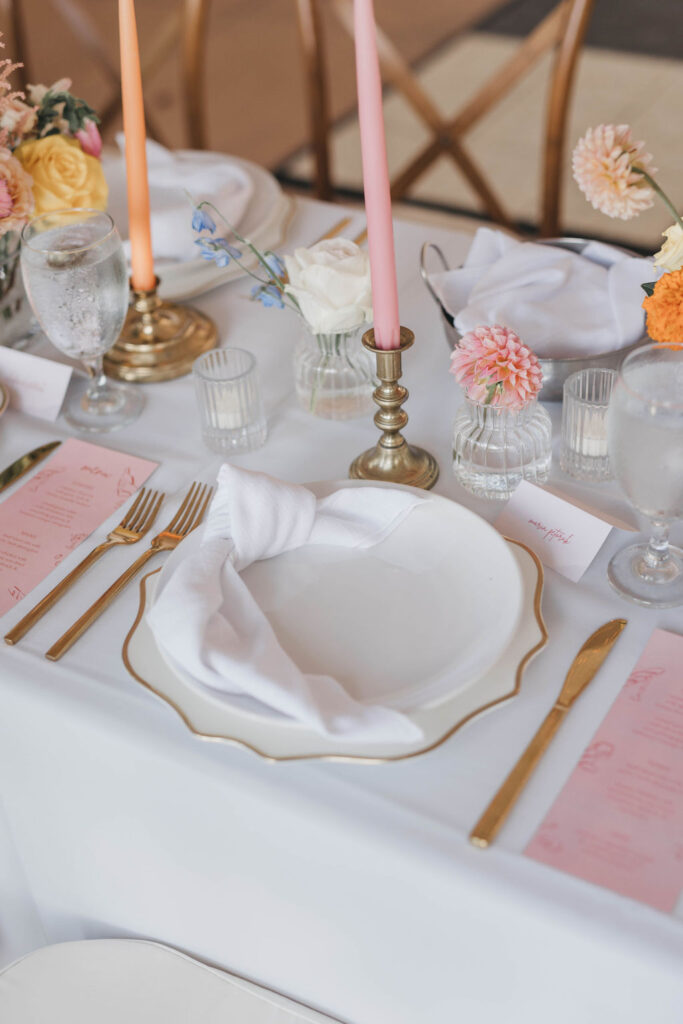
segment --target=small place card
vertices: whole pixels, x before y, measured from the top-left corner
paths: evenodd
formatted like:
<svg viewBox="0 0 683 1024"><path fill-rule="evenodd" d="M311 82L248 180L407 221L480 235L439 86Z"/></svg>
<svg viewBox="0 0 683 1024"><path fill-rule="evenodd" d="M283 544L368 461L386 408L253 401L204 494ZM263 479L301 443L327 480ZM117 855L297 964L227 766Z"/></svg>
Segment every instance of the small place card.
<svg viewBox="0 0 683 1024"><path fill-rule="evenodd" d="M507 537L521 542L534 550L545 566L555 570L574 582L578 581L595 557L611 530L611 524L562 498L526 481L521 482L494 523L498 531Z"/></svg>
<svg viewBox="0 0 683 1024"><path fill-rule="evenodd" d="M49 574L53 568L135 493L156 467L156 463L73 438L65 441L49 460L15 492L0 504L0 616L6 612Z"/></svg>
<svg viewBox="0 0 683 1024"><path fill-rule="evenodd" d="M72 368L67 365L0 345L0 378L10 391L10 407L26 414L54 422L58 417L72 373Z"/></svg>
<svg viewBox="0 0 683 1024"><path fill-rule="evenodd" d="M524 853L534 859L667 912L673 911L683 890L683 636L657 629L621 692Z"/></svg>

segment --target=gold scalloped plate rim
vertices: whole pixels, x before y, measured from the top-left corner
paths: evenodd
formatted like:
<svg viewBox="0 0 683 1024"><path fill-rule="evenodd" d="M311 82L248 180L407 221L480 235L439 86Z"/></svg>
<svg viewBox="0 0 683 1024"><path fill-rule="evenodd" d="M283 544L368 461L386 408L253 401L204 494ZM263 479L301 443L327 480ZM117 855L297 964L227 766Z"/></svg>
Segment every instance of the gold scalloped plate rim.
<svg viewBox="0 0 683 1024"><path fill-rule="evenodd" d="M9 402L10 398L9 391L7 387L4 383L0 381L0 416L2 416L9 406Z"/></svg>
<svg viewBox="0 0 683 1024"><path fill-rule="evenodd" d="M525 669L532 658L544 648L548 641L548 631L543 618L541 606L544 582L543 567L537 555L526 545L505 536L506 541L519 547L529 555L536 566L537 576L533 599L533 613L541 634L540 640L524 654L516 668L513 686L510 691L470 712L448 729L445 734L426 746L406 753L388 756L372 756L325 753L314 753L274 756L239 738L202 732L196 729L184 711L173 701L135 671L128 656L129 646L144 614L147 597L147 581L160 572L161 568L154 570L143 577L139 586L139 606L135 619L124 640L122 651L122 659L127 670L133 678L174 710L192 734L205 741L227 743L249 750L267 762L274 763L310 760L374 765L408 760L434 750L442 745L467 723L485 712L512 699L519 694Z"/></svg>

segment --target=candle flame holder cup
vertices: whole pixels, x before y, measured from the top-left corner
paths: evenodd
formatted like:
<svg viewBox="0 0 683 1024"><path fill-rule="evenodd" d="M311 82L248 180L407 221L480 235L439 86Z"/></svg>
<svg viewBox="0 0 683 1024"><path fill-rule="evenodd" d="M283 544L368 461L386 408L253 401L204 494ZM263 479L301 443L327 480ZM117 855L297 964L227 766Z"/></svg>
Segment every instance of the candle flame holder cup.
<svg viewBox="0 0 683 1024"><path fill-rule="evenodd" d="M408 390L398 383L402 373L402 354L414 343L414 334L408 328L400 327L400 346L396 349L380 349L375 345L374 330L370 329L363 336L363 346L376 356L379 385L374 391L373 398L379 409L373 418L382 435L376 446L359 455L350 466L349 475L352 479L376 480L409 485L425 489L433 487L439 477L439 467L434 457L423 449L408 444L401 432L408 422L408 417L402 406L408 396Z"/></svg>
<svg viewBox="0 0 683 1024"><path fill-rule="evenodd" d="M196 358L205 351L215 347L217 339L217 327L211 319L194 308L162 300L158 294L159 278L155 278L155 287L149 290L135 289L131 283L132 301L120 337L104 359L105 371L109 376L131 382L152 382L172 379L189 373Z"/></svg>

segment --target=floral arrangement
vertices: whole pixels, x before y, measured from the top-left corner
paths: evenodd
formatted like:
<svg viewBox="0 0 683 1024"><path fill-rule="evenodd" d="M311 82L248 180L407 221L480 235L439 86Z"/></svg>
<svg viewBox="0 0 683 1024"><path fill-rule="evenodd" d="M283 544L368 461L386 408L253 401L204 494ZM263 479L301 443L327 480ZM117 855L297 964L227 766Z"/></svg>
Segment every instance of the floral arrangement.
<svg viewBox="0 0 683 1024"><path fill-rule="evenodd" d="M520 410L536 398L542 386L542 369L535 354L511 328L500 325L490 326L479 326L463 335L451 356L450 371L464 390L466 397L476 403L513 410Z"/></svg>
<svg viewBox="0 0 683 1024"><path fill-rule="evenodd" d="M652 157L646 152L644 143L634 141L629 125L601 125L588 131L575 148L572 162L574 179L593 207L611 217L630 219L653 205L656 196L664 203L674 218L674 222L663 234L666 240L654 258L654 266L665 272L657 281L642 284L647 295L642 304L646 312L648 335L658 343L680 343L683 339L683 221L668 197L655 180L656 169L652 164Z"/></svg>
<svg viewBox="0 0 683 1024"><path fill-rule="evenodd" d="M99 159L102 146L96 114L84 101L72 95L70 79L62 79L51 86L33 85L28 87L28 96L12 89L9 77L20 65L4 58L0 63L0 241L4 241L4 256L8 254L8 235L20 230L30 217L61 208L83 206L106 209L108 194L107 186Z"/></svg>
<svg viewBox="0 0 683 1024"><path fill-rule="evenodd" d="M231 237L249 250L256 259L256 269L252 270L245 262L242 269L256 281L251 291L251 297L267 307L293 308L316 335L340 334L350 331L372 320L372 302L368 254L349 239L340 238L323 240L308 248L300 248L282 259L272 251L262 252L231 225L208 200L193 205L192 226L197 236L195 242L203 259L215 262L218 267L225 267L233 260L243 259L243 251L230 241ZM226 230L224 236L217 235L217 219L223 222Z"/></svg>

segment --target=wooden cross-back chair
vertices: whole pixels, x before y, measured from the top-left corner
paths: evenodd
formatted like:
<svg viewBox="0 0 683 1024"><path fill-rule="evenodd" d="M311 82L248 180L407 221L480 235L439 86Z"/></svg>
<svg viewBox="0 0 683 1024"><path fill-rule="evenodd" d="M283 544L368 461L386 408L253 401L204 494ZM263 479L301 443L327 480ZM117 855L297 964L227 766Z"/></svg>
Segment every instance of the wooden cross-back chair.
<svg viewBox="0 0 683 1024"><path fill-rule="evenodd" d="M141 70L144 83L149 81L180 43L180 69L188 143L193 148L206 149L206 128L203 98L203 53L209 0L174 0L158 25L154 40L141 47ZM103 130L119 115L121 107L121 87L118 60L106 44L85 7L85 0L41 0L51 6L83 46L83 51L98 67L111 86L111 94L98 111ZM25 89L27 83L33 81L22 0L1 0L0 5L6 28L6 54L24 64L16 73L16 80L20 88ZM154 115L146 107L145 116L148 133L158 141L169 144Z"/></svg>
<svg viewBox="0 0 683 1024"><path fill-rule="evenodd" d="M565 161L566 126L575 67L595 0L561 0L520 44L515 52L484 84L453 118L444 118L396 47L378 26L378 49L383 80L399 91L430 130L432 139L397 175L391 183L392 199L404 198L412 185L442 154L449 156L480 198L488 215L497 223L510 227L511 220L501 201L466 146L464 137L548 51L555 50L545 122L542 193L539 225L540 235L551 236L559 233L560 189ZM327 97L327 70L321 10L330 11L349 33L353 36L353 0L296 0L300 35L303 49L311 135L316 164L315 193L321 198L332 198L335 192L330 173L329 144L330 121Z"/></svg>

